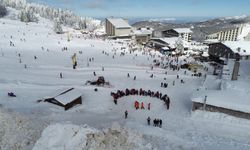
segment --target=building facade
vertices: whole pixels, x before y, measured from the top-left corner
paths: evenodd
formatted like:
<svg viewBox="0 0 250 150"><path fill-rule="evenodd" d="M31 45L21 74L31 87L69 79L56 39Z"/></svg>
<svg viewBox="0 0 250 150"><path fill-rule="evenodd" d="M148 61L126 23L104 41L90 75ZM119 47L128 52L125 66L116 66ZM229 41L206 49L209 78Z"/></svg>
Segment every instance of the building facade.
<svg viewBox="0 0 250 150"><path fill-rule="evenodd" d="M134 38L137 43L140 44L144 44L142 45L146 44L152 37L153 31L153 29L148 27L146 28L139 28L133 31Z"/></svg>
<svg viewBox="0 0 250 150"><path fill-rule="evenodd" d="M189 42L191 42L192 34L193 32L188 28L174 28L176 29L171 29L163 31L162 32L161 34L163 38L168 37L168 38L171 37L181 37L184 41Z"/></svg>
<svg viewBox="0 0 250 150"><path fill-rule="evenodd" d="M238 26L226 28L219 29L216 31L209 33L208 34L206 37L207 40L213 40L217 39L219 41L237 41L239 36L241 35L243 28L243 26L241 25L239 26Z"/></svg>
<svg viewBox="0 0 250 150"><path fill-rule="evenodd" d="M106 18L105 23L105 28L107 36L116 37L129 37L131 33L132 29L132 28L128 23L128 22L123 19L119 18Z"/></svg>

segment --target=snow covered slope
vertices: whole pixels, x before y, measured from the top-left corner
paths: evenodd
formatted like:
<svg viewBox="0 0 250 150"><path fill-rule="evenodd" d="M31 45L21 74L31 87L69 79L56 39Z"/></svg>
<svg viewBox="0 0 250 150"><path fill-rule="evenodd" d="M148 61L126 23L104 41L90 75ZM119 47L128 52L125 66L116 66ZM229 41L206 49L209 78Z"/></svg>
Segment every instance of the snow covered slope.
<svg viewBox="0 0 250 150"><path fill-rule="evenodd" d="M32 149L36 141L40 136L40 134L43 129L45 125L39 121L35 121L23 116L16 113L10 112L0 107L0 149L3 150L11 150L9 149L16 150L23 150Z"/></svg>
<svg viewBox="0 0 250 150"><path fill-rule="evenodd" d="M39 148L49 146L45 141L46 138L51 138L52 133L59 136L54 140L60 143L50 143L52 147L55 145L61 148L60 142L66 137L70 140L75 131L86 131L82 125L86 124L92 128L98 130L98 136L106 140L99 132L111 127L114 122L118 122L122 128L128 129L140 134L136 139L150 143L152 147L160 150L191 149L198 150L221 149L250 150L250 145L249 138L250 136L248 123L230 122L226 121L222 118L218 121L212 118L208 119L199 116L199 115L192 117L191 112L192 102L191 104L190 97L194 91L202 85L204 78L200 78L190 75L193 73L188 71L185 75L183 70L175 71L158 67L151 68L155 59L161 60L161 55L157 52L146 52L136 51L131 53L127 42L121 41L104 40L93 35L88 34L84 35L72 29L65 28L69 33L58 35L52 31L53 23L45 19L41 20L37 23L24 23L6 18L0 19L0 103L2 107L19 114L25 118L31 118L42 123L57 124L51 126L44 131L42 137L37 143L35 148ZM83 104L66 111L61 107L48 103L36 101L60 89L69 88L73 87L80 91L83 95ZM17 145L23 145L27 140L21 135L24 135L19 124L10 121L7 125L0 126L0 141L4 144L3 150L8 150ZM164 102L156 98L138 96L129 96L119 99L118 106L114 104L110 93L119 90L123 90L127 88L132 88L158 91L169 96L171 101L169 110L166 109ZM110 86L97 87L84 84L89 80L96 80L98 76L104 76L106 81L110 82ZM41 129L37 130L36 125L30 123L25 133L31 135L26 137L36 137L29 140L32 144L41 133ZM162 128L147 125L146 119L149 115L152 119L159 118L163 120ZM135 110L133 106L136 100L146 104L151 103L151 110ZM75 71L72 67L72 63L71 56L76 53L77 57L78 65ZM85 134L79 134L79 138L67 144L79 144L79 141L84 141ZM89 148L96 146L103 140L97 141L91 138L89 142L94 144ZM14 92L18 97L8 97L7 92ZM169 84L168 88L161 88L161 81ZM123 134L118 138L127 139L130 134ZM165 63L176 60L176 58L166 58ZM124 120L124 113L126 109L128 112L128 119ZM184 59L193 60L193 59L184 57L180 59L180 63L184 63ZM5 117L0 117L0 122L5 124ZM24 149L32 149L32 146L24 146ZM180 80L181 79L185 80L185 84L181 84ZM59 128L54 132L48 132L55 128ZM12 124L17 126L12 128L8 125ZM65 135L64 132L69 131L69 136ZM177 73L180 77L180 79L176 79ZM60 78L60 71L64 78ZM90 62L88 59L95 58ZM97 76L92 75L95 71ZM66 46L68 50L63 50ZM128 72L131 77L127 77ZM154 78L149 78L153 74ZM136 80L132 79L136 75ZM93 90L97 88L97 93ZM14 129L19 129L14 133ZM34 129L39 133L33 132ZM197 71L203 72L203 69ZM213 78L210 83L213 84ZM9 137L7 141L5 136ZM120 48L125 47L125 50ZM66 123L71 125L64 125Z"/></svg>
<svg viewBox="0 0 250 150"><path fill-rule="evenodd" d="M68 124L56 124L48 127L43 131L42 136L37 142L32 150L60 150L64 149L71 150L91 150L89 149L98 150L153 150L152 145L143 141L142 135L126 130L122 128L117 124L115 124L110 128L103 131L99 131L95 129L91 128L87 126L79 126Z"/></svg>

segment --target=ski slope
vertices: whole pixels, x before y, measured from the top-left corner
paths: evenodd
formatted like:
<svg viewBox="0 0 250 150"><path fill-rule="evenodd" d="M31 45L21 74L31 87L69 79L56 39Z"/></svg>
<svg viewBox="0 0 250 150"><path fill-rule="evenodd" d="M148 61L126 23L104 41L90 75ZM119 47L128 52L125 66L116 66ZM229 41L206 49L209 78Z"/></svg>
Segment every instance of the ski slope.
<svg viewBox="0 0 250 150"><path fill-rule="evenodd" d="M5 122L6 118L10 118L10 111L19 114L24 117L31 118L32 122L29 129L32 130L37 128L36 123L44 124L49 127L44 130L40 141L37 145L36 149L41 149L46 143L45 139L56 133L48 131L56 127L57 133L63 133L67 126L67 132L72 133L71 127L81 131L81 126L86 124L90 127L99 130L110 128L114 122L131 131L140 133L142 138L148 142L155 149L163 150L182 149L208 150L212 149L217 150L225 149L232 150L246 150L250 149L250 142L249 121L223 115L210 113L196 112L192 116L191 109L192 105L190 97L194 91L202 85L204 78L200 78L191 76L191 71L184 75L184 70L174 71L163 69L155 67L151 70L154 59L160 59L160 54L156 52L148 53L144 53L137 51L130 53L127 43L109 40L104 40L97 38L90 38L89 35L82 35L78 38L79 33L71 29L69 34L56 35L52 30L53 24L47 20L42 19L37 23L22 23L16 20L10 20L3 17L0 21L0 99L1 108L5 111L0 113L0 128L3 129L1 123ZM83 98L83 104L66 111L61 107L48 103L36 102L44 97L49 96L59 89L73 87L82 92ZM167 110L163 102L155 98L136 96L132 96L124 97L118 100L118 105L114 104L110 93L119 90L124 90L130 88L158 91L169 96L171 101L169 110ZM13 134L23 134L18 132L8 132L4 131L0 133L0 149L6 150L11 148L13 143L20 143L19 140L11 139L16 142L2 140L2 137L7 137ZM99 87L85 85L86 81L91 80L95 80L99 76L104 76L106 81L110 82L111 86ZM151 119L158 118L163 119L163 124L162 128L148 126L146 119L149 115ZM151 103L151 110L135 110L133 106L135 100L146 104ZM78 66L74 71L72 67L71 57L75 52L77 54ZM70 142L66 146L75 147L74 142L79 145L79 141L88 133L82 135L75 141ZM31 145L22 144L18 149L31 149L34 143ZM7 92L14 92L17 96L15 99L7 96ZM38 137L31 133L22 139L33 137L38 141ZM167 82L169 85L167 89L160 86L161 82ZM124 111L128 109L128 119L124 119ZM61 134L59 143L67 143ZM62 147L54 147L52 143L48 149L62 149ZM67 47L68 51L62 51L62 47ZM185 84L181 84L180 80L181 79L185 80ZM10 129L13 130L19 130L17 126ZM94 61L88 62L89 58L94 58ZM125 56L120 56L121 52L125 52ZM3 130L10 130L7 125ZM181 78L176 80L177 73ZM63 79L59 75L61 71L63 75ZM10 46L11 40L15 46ZM121 50L121 47L126 47L126 50ZM152 73L155 78L149 78ZM38 128L43 131L44 126ZM137 80L132 80L135 75ZM70 41L68 41L68 35L70 35ZM97 76L93 76L94 70ZM127 78L128 72L131 77ZM38 59L33 59L35 55ZM97 93L93 90L97 88ZM176 81L173 87L173 81ZM82 50L82 54L78 53ZM164 74L167 70L168 74Z"/></svg>

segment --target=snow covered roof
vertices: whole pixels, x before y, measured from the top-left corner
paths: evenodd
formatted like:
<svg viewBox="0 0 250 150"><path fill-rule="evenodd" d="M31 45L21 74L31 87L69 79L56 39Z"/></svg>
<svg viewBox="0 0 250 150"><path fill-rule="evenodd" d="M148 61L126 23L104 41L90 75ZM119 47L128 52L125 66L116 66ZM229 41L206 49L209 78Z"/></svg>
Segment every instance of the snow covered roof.
<svg viewBox="0 0 250 150"><path fill-rule="evenodd" d="M60 91L62 92L53 98L55 99L61 103L65 105L80 97L81 95L82 97L82 93L74 88L69 89Z"/></svg>
<svg viewBox="0 0 250 150"><path fill-rule="evenodd" d="M131 27L124 19L118 18L107 18L107 20L117 28L131 28Z"/></svg>
<svg viewBox="0 0 250 150"><path fill-rule="evenodd" d="M153 29L151 28L141 28L133 31L135 35L148 35L153 33Z"/></svg>
<svg viewBox="0 0 250 150"><path fill-rule="evenodd" d="M208 52L203 52L202 56L205 57L209 57L209 56Z"/></svg>
<svg viewBox="0 0 250 150"><path fill-rule="evenodd" d="M189 28L175 28L174 30L179 33L192 33L191 29Z"/></svg>
<svg viewBox="0 0 250 150"><path fill-rule="evenodd" d="M169 38L161 38L161 40L162 40L167 43L168 43L171 48L175 48L176 46L176 41L180 38L176 37L173 37Z"/></svg>
<svg viewBox="0 0 250 150"><path fill-rule="evenodd" d="M179 38L177 37L172 37L170 38L153 38L150 40L155 40L155 41L159 40L165 43L171 48L176 48L176 40L177 42Z"/></svg>
<svg viewBox="0 0 250 150"><path fill-rule="evenodd" d="M163 47L160 49L165 50L169 50L169 47Z"/></svg>
<svg viewBox="0 0 250 150"><path fill-rule="evenodd" d="M206 40L202 43L211 44L215 43L219 43L221 42L217 39L208 39Z"/></svg>
<svg viewBox="0 0 250 150"><path fill-rule="evenodd" d="M204 103L205 96L207 96L207 99L206 104L218 107L234 110L243 112L250 113L250 103L249 98L250 94L248 93L231 90L226 90L222 91L216 90L208 90L204 91L196 91L191 98L191 99L193 102Z"/></svg>
<svg viewBox="0 0 250 150"><path fill-rule="evenodd" d="M250 42L248 41L226 41L224 42L223 43L223 44L231 49L234 53L238 53L242 56L246 55L250 55Z"/></svg>

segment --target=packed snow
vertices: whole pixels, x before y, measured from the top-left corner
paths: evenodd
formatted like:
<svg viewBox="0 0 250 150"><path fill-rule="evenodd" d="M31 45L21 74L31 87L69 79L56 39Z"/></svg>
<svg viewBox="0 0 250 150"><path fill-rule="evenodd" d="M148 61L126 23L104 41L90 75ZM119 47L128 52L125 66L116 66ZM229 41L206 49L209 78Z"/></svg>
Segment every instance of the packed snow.
<svg viewBox="0 0 250 150"><path fill-rule="evenodd" d="M194 76L192 71L182 69L173 71L168 68L153 66L155 59L162 61L162 55L158 52L141 51L141 47L134 48L126 41L105 40L93 34L82 34L78 31L64 27L65 34L54 34L53 29L53 23L41 17L38 23L26 23L1 17L0 22L0 96L0 149L6 150L13 149L33 149L37 150L44 149L73 149L77 148L90 149L110 149L114 145L114 149L151 149L168 150L183 149L208 150L213 149L250 150L250 143L249 120L237 121L239 118L233 118L233 122L228 121L228 117L220 117L216 114L205 112L196 112L192 115L191 110L192 104L190 97L193 92L204 85L204 76L200 77ZM65 112L62 107L38 101L43 98L58 90L73 87L82 92L83 103ZM147 90L158 91L170 97L170 110L166 109L164 102L156 98L136 95L124 97L118 100L118 105L114 104L113 99L110 93L119 90L125 90L126 88L143 89ZM109 85L105 86L94 86L84 84L89 80L96 80L98 76L104 76ZM135 110L134 101L144 102L146 104L151 103L151 109ZM163 120L162 128L152 126L152 122L155 118ZM76 53L77 57L77 68L73 70L71 57ZM210 77L209 88L218 87L216 79ZM194 61L194 59L184 56L179 58L179 64L188 61ZM173 64L178 64L175 57L164 58L165 63L173 61ZM168 88L161 87L161 82L168 83ZM8 97L8 92L13 92L17 97ZM124 113L127 109L129 118L124 119ZM149 115L151 119L151 126L146 123ZM196 70L205 74L204 67ZM61 71L63 78L59 77ZM181 78L185 82L181 84ZM129 72L130 78L126 77ZM92 72L97 73L95 77Z"/></svg>
<svg viewBox="0 0 250 150"><path fill-rule="evenodd" d="M135 133L131 131L121 128L119 124L114 123L111 128L100 131L87 126L88 125L80 126L69 124L55 124L48 127L43 131L42 136L37 142L32 150L47 150L45 149L52 150L64 149L71 150L87 150L91 149L98 150L115 150L119 149L124 150L130 150L134 149L139 150L149 150L153 149L151 144L144 141L142 135L139 133Z"/></svg>

